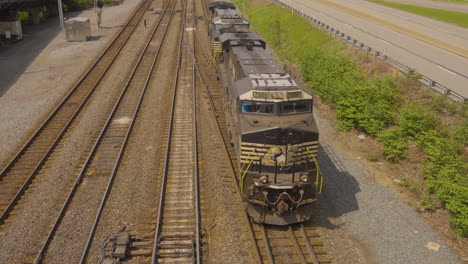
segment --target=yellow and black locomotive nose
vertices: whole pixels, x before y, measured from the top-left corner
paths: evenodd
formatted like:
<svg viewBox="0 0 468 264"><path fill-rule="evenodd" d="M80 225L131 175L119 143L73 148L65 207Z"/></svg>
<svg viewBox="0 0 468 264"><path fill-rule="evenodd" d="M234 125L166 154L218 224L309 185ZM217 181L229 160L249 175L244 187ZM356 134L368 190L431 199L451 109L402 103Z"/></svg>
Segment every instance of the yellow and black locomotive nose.
<svg viewBox="0 0 468 264"><path fill-rule="evenodd" d="M275 166L286 167L294 165L298 165L305 162L312 162L318 150L318 133L309 131L304 131L288 128L274 128L270 129L248 133L242 135L241 150L241 163L248 163L253 162L254 164L261 163L262 166Z"/></svg>

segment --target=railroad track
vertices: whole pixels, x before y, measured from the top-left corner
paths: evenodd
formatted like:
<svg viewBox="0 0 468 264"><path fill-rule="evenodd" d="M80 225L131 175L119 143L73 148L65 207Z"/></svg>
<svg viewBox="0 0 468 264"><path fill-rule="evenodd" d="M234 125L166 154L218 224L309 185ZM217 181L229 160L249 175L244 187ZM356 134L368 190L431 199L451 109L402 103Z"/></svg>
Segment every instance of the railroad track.
<svg viewBox="0 0 468 264"><path fill-rule="evenodd" d="M200 238L200 229L198 177L198 153L196 107L196 79L194 65L194 55L189 48L189 43L193 41L193 33L184 34L185 29L192 27L191 23L187 23L187 14L193 13L193 2L189 0L184 10L184 21L182 26L174 85L174 90L165 155L164 168L162 179L153 250L152 263L201 263Z"/></svg>
<svg viewBox="0 0 468 264"><path fill-rule="evenodd" d="M330 263L322 244L318 239L319 235L310 228L305 228L303 224L285 227L259 225L250 221L244 210L244 215L248 223L247 227L254 245L254 250L257 263L310 263L317 264ZM209 75L216 75L216 71L210 51L204 45L201 54L197 60L197 65L201 64L205 65L196 68L201 79L208 100L218 128L218 133L221 137L224 143L224 150L228 158L230 166L230 175L237 184L237 178L238 168L235 153L230 141L222 103L222 94L218 85L210 84L216 81ZM203 42L197 31L196 36L199 42ZM213 72L200 72L204 69L208 69L211 68ZM206 2L201 0L205 8L207 8ZM208 83L203 80L206 79Z"/></svg>
<svg viewBox="0 0 468 264"><path fill-rule="evenodd" d="M283 227L277 226L272 226L253 224L253 227L257 243L261 251L262 263L268 263L273 264L277 263L306 264L317 264L330 263L330 260L326 257L326 253L323 249L323 245L318 239L318 235L312 229L306 230L303 224L292 225Z"/></svg>
<svg viewBox="0 0 468 264"><path fill-rule="evenodd" d="M176 4L173 2L165 7L154 28L150 37L114 107L99 135L63 205L34 262L38 263L59 256L73 262L78 262L70 260L71 252L82 252L79 263L86 263L89 249L91 245L95 231L118 169L134 124L156 63L170 22L173 16ZM73 237L74 244L64 249L61 245L67 245L68 237ZM167 10L169 6L171 10Z"/></svg>
<svg viewBox="0 0 468 264"><path fill-rule="evenodd" d="M207 47L202 40L197 31L195 31L195 38L196 40L191 47L194 52L196 60L194 66L202 87L204 96L207 100L216 125L216 133L223 142L222 147L226 160L226 169L227 173L223 173L222 176L227 188L233 189L236 194L240 198L239 188L236 176L238 170L238 166L236 166L236 156L227 133L228 130L223 109L222 95L218 80L216 78L216 71L215 67L212 63L213 61L210 55L210 51L207 51ZM256 241L254 235L251 224L247 215L242 207L237 208L243 217L248 229L250 240L254 246L253 253L255 259L255 263L261 263L261 258L260 251L256 245ZM205 1L201 0L204 7L207 7ZM197 40L201 44L197 46Z"/></svg>
<svg viewBox="0 0 468 264"><path fill-rule="evenodd" d="M152 0L144 0L133 13L125 25L83 76L74 86L71 90L52 112L52 113L40 126L26 143L3 168L0 174L0 226L4 223L45 163L96 89L103 78L124 47L142 18L147 7L151 4Z"/></svg>

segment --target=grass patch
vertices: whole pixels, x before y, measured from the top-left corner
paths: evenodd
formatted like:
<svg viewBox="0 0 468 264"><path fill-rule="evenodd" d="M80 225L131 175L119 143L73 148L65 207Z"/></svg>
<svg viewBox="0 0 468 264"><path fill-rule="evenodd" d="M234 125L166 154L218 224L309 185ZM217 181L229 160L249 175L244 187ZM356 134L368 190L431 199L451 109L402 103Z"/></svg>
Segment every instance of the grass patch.
<svg viewBox="0 0 468 264"><path fill-rule="evenodd" d="M467 13L430 8L424 7L411 5L398 3L390 2L379 0L368 0L368 1L384 5L390 7L398 9L412 13L424 16L438 20L451 23L456 24L463 27L468 27L468 13Z"/></svg>
<svg viewBox="0 0 468 264"><path fill-rule="evenodd" d="M33 22L30 16L30 13L28 12L18 12L18 16L17 19L20 20L22 25L32 24ZM39 18L40 22L43 22L47 20L47 19L50 15L50 12L47 8L47 10L44 11L44 10L39 11Z"/></svg>
<svg viewBox="0 0 468 264"><path fill-rule="evenodd" d="M18 18L17 18L21 23L21 24L25 25L26 24L31 24L32 22L29 15L29 12L18 12Z"/></svg>
<svg viewBox="0 0 468 264"><path fill-rule="evenodd" d="M70 11L81 10L87 8L93 8L94 6L94 0L65 0L64 5L65 12L66 11ZM105 6L113 2L112 1L112 0L102 0Z"/></svg>
<svg viewBox="0 0 468 264"><path fill-rule="evenodd" d="M288 60L298 65L308 88L318 95L335 110L340 129L345 130L356 129L375 137L381 142L383 156L394 163L408 157L408 144L416 144L425 154L421 173L425 179L418 188L410 187L419 197L423 208L432 210L436 201L440 201L443 206L452 213L451 226L461 235L468 236L468 176L468 167L464 150L468 145L468 137L467 104L458 107L437 96L429 97L425 102L411 99L412 92L420 88L416 81L421 77L411 72L405 77L396 79L389 74L377 75L370 78L360 64L364 60L358 56L344 52L345 46L313 26L306 20L281 7L271 4L258 8L253 8L248 0L235 0L234 4L248 17L254 27L266 40L280 58ZM463 122L451 122L451 128L442 124L438 117L446 112L464 117ZM377 156L370 155L368 160L376 160Z"/></svg>
<svg viewBox="0 0 468 264"><path fill-rule="evenodd" d="M433 0L431 1L439 2L454 3L468 4L468 0Z"/></svg>

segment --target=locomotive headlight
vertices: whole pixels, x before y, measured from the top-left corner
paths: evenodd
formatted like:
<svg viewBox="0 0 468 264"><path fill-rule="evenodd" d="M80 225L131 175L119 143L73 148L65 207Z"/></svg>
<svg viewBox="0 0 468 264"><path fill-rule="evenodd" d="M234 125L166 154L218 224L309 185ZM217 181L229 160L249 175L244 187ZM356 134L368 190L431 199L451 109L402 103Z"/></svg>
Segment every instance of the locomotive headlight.
<svg viewBox="0 0 468 264"><path fill-rule="evenodd" d="M300 181L303 183L308 183L309 180L308 175L305 174L300 176Z"/></svg>
<svg viewBox="0 0 468 264"><path fill-rule="evenodd" d="M262 175L259 179L260 183L265 184L269 183L268 182L268 176L266 175Z"/></svg>

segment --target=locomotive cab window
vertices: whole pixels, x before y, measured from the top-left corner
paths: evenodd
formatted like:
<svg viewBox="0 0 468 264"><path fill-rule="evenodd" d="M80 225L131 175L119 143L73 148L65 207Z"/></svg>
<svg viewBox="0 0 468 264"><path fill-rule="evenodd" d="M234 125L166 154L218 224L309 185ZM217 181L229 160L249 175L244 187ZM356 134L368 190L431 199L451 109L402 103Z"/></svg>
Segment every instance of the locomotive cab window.
<svg viewBox="0 0 468 264"><path fill-rule="evenodd" d="M240 105L241 107L241 112L244 113L251 113L270 114L274 114L274 103L261 102L249 101L241 101Z"/></svg>
<svg viewBox="0 0 468 264"><path fill-rule="evenodd" d="M299 100L301 101L296 101L282 102L280 106L280 114L283 115L305 113L311 112L311 101L309 100Z"/></svg>

